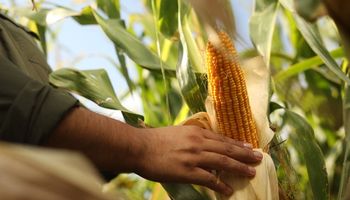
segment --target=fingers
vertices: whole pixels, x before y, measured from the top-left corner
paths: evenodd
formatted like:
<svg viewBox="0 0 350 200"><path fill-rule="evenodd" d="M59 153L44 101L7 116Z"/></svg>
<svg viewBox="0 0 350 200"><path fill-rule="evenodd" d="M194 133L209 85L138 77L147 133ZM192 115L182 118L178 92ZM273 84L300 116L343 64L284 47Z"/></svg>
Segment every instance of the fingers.
<svg viewBox="0 0 350 200"><path fill-rule="evenodd" d="M215 191L223 194L227 196L228 196L232 195L233 191L230 187L219 179L213 174L207 171L200 168L196 168L195 171L192 177L196 180L190 181L193 182L195 184L205 186Z"/></svg>
<svg viewBox="0 0 350 200"><path fill-rule="evenodd" d="M240 146L233 145L226 142L219 142L215 140L208 140L205 145L204 150L206 151L213 152L228 156L229 157L242 162L247 163L254 163L262 160L263 156L262 153L258 152L259 151L254 151L251 149L243 148Z"/></svg>
<svg viewBox="0 0 350 200"><path fill-rule="evenodd" d="M242 163L236 160L224 155L216 153L210 152L203 152L201 156L201 158L198 162L197 166L206 169L217 170L221 170L225 171L239 175L245 176L252 177L254 176L256 172L254 168L248 165Z"/></svg>
<svg viewBox="0 0 350 200"><path fill-rule="evenodd" d="M245 148L252 149L252 144L243 142L242 141L238 141L228 137L218 134L212 132L207 130L203 129L203 133L205 138L218 141L225 142L226 142L233 145L239 146Z"/></svg>

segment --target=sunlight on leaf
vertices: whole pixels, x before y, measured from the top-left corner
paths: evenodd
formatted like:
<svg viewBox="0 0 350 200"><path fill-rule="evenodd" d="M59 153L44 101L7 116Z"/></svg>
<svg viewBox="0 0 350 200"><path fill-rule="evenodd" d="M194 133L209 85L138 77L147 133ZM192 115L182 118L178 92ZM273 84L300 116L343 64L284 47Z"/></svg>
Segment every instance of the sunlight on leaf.
<svg viewBox="0 0 350 200"><path fill-rule="evenodd" d="M201 111L205 111L205 107L204 104L206 96L206 91L203 91L201 84L205 85L206 83L201 82L199 83L196 76L194 72L195 65L199 63L202 59L198 51L198 47L196 45L192 35L189 34L188 23L187 19L186 8L183 8L180 4L178 17L179 25L179 31L180 35L181 45L179 49L179 56L177 68L176 70L177 74L177 78L181 89L182 94L192 113L196 113ZM187 28L184 31L184 25ZM190 55L190 51L192 51L192 56ZM199 73L198 76L202 76Z"/></svg>
<svg viewBox="0 0 350 200"><path fill-rule="evenodd" d="M102 69L94 70L86 70L80 71L72 69L67 68L63 68L52 73L49 79L51 84L57 87L65 89L76 93L84 97L93 101L100 106L103 107L122 111L124 117L126 121L130 124L138 126L138 119L143 120L143 117L140 115L132 112L126 108L121 104L114 91L111 83L106 71Z"/></svg>
<svg viewBox="0 0 350 200"><path fill-rule="evenodd" d="M160 1L159 22L158 20L159 29L163 35L169 38L170 38L174 37L177 31L178 27L177 13L178 11L178 4L177 0L161 0L163 1Z"/></svg>
<svg viewBox="0 0 350 200"><path fill-rule="evenodd" d="M75 16L74 17L74 18L78 23L82 25L86 25L97 24L97 22L92 12L92 11L91 7L86 7L82 9L79 15Z"/></svg>
<svg viewBox="0 0 350 200"><path fill-rule="evenodd" d="M325 200L329 199L329 190L327 174L324 157L320 148L315 139L314 132L311 126L299 115L291 111L286 110L285 114L286 118L286 123L290 125L293 129L292 133L296 139L292 141L295 145L295 146L300 153L300 155L303 155L306 165L310 183L313 193L314 199L321 200Z"/></svg>
<svg viewBox="0 0 350 200"><path fill-rule="evenodd" d="M109 18L120 18L120 4L119 0L97 0L97 6L107 14Z"/></svg>
<svg viewBox="0 0 350 200"><path fill-rule="evenodd" d="M320 65L324 63L322 59L318 56L314 56L314 57L309 58L301 61L293 65L288 67L284 70L283 71L279 71L274 77L274 79L276 82L283 81L288 78L298 74L309 69L311 69ZM330 52L330 54L334 59L343 57L344 55L343 49L340 47Z"/></svg>
<svg viewBox="0 0 350 200"><path fill-rule="evenodd" d="M250 36L255 46L260 53L264 58L266 65L269 66L271 49L273 34L275 27L277 12L280 3L276 0L259 0L261 1L256 1L254 13L252 15L250 19L249 26L250 30Z"/></svg>
<svg viewBox="0 0 350 200"><path fill-rule="evenodd" d="M122 50L135 62L145 68L152 70L160 71L161 68L158 56L147 48L143 43L134 36L124 29L123 25L122 25L120 20L114 19L105 20L96 12L93 9L92 12L96 20L108 37ZM163 66L166 73L173 76L175 71L168 66L164 62Z"/></svg>
<svg viewBox="0 0 350 200"><path fill-rule="evenodd" d="M46 19L46 23L49 25L53 24L67 17L70 17L75 16L81 14L78 12L74 11L63 8L55 8L57 9L50 10L47 14Z"/></svg>
<svg viewBox="0 0 350 200"><path fill-rule="evenodd" d="M166 191L165 190L161 185L162 184L156 183L157 184L153 187L152 196L150 200L168 200L169 198Z"/></svg>
<svg viewBox="0 0 350 200"><path fill-rule="evenodd" d="M295 13L294 16L298 28L307 42L315 53L320 56L320 57L324 62L329 69L333 72L341 79L349 84L350 84L350 79L343 73L338 65L327 50L322 43L320 36L320 35L317 30L316 27L307 22L297 15Z"/></svg>

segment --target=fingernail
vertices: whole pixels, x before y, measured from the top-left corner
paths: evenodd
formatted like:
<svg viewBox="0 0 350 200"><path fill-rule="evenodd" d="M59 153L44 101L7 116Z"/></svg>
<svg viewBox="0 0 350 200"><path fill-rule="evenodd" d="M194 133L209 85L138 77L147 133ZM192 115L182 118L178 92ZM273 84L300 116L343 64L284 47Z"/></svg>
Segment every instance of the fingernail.
<svg viewBox="0 0 350 200"><path fill-rule="evenodd" d="M254 168L249 166L248 168L250 176L251 175L255 175L256 171Z"/></svg>
<svg viewBox="0 0 350 200"><path fill-rule="evenodd" d="M253 153L256 158L260 160L263 158L263 157L262 153L258 152L259 151L254 151L254 153Z"/></svg>
<svg viewBox="0 0 350 200"><path fill-rule="evenodd" d="M253 145L252 147L252 144L248 143L245 143L242 145L246 148L252 149Z"/></svg>

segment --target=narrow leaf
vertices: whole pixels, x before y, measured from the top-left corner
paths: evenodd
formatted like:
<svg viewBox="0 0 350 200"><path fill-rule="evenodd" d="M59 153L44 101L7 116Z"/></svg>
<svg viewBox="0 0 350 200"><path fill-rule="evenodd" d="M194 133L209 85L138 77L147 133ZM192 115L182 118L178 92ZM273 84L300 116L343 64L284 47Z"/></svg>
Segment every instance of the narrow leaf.
<svg viewBox="0 0 350 200"><path fill-rule="evenodd" d="M296 21L297 26L299 30L307 42L315 53L320 56L320 57L329 69L334 73L341 79L347 83L348 84L350 84L350 80L342 71L339 67L338 65L327 50L322 43L320 36L320 35L317 30L316 27L307 22L296 14L293 15Z"/></svg>
<svg viewBox="0 0 350 200"><path fill-rule="evenodd" d="M166 190L171 198L173 200L210 200L207 196L202 194L198 191L191 185L187 184L162 184L162 185Z"/></svg>
<svg viewBox="0 0 350 200"><path fill-rule="evenodd" d="M60 7L50 10L47 14L46 19L47 26L55 23L68 17L72 17L75 16L80 15L80 13L72 10L68 8Z"/></svg>
<svg viewBox="0 0 350 200"><path fill-rule="evenodd" d="M124 117L126 121L130 124L137 126L138 124L138 120L143 118L142 116L132 112L126 108L121 104L114 91L111 83L106 71L102 69L94 70L86 70L80 71L72 69L64 68L51 73L49 80L51 84L57 87L65 89L76 93L86 98L91 100L100 106L103 107L122 111Z"/></svg>
<svg viewBox="0 0 350 200"><path fill-rule="evenodd" d="M177 79L179 83L181 90L181 92L184 98L192 113L196 113L201 111L205 111L205 105L206 91L201 86L205 85L205 82L202 82L202 85L197 82L202 80L197 80L196 74L192 71L192 65L188 57L188 51L186 46L180 46L180 55L178 64L176 72L177 72ZM204 73L203 75L199 74L197 75L200 76L204 76Z"/></svg>
<svg viewBox="0 0 350 200"><path fill-rule="evenodd" d="M161 69L160 62L158 56L147 48L143 43L134 36L124 29L123 25L122 25L120 20L116 19L105 20L98 14L93 10L92 11L94 16L96 20L108 37L122 50L136 63L143 67L147 69L152 70L160 71ZM171 75L174 75L174 70L172 69L164 63L163 66L166 72Z"/></svg>
<svg viewBox="0 0 350 200"><path fill-rule="evenodd" d="M180 36L181 41L184 45L184 41L186 43L188 54L188 59L189 57L191 64L192 62L193 70L201 73L205 73L205 69L203 61L202 55L196 42L189 25L188 17L187 15L185 16L186 11L185 11L183 6L180 8L182 9L180 15L182 16L180 20L181 21L179 25Z"/></svg>
<svg viewBox="0 0 350 200"><path fill-rule="evenodd" d="M189 34L188 23L187 18L189 17L186 15L187 11L180 3L179 10L178 18L179 24L179 31L181 43L179 50L179 57L176 71L177 77L181 90L183 96L192 113L200 112L201 111L205 111L205 105L206 91L201 90L200 82L198 83L196 75L193 71L193 68L202 60L198 51L198 48L195 43L192 34ZM189 52L192 51L192 54Z"/></svg>
<svg viewBox="0 0 350 200"><path fill-rule="evenodd" d="M250 36L259 53L263 56L267 66L269 66L271 49L273 34L275 27L277 12L279 5L278 0L260 0L255 2L255 9L253 14L250 19L249 25L250 31Z"/></svg>
<svg viewBox="0 0 350 200"><path fill-rule="evenodd" d="M98 8L99 8L105 12L109 18L120 18L120 4L119 0L97 0L97 4Z"/></svg>
<svg viewBox="0 0 350 200"><path fill-rule="evenodd" d="M286 110L285 114L286 118L286 123L290 125L292 128L295 140L293 140L297 149L304 158L314 198L318 200L325 200L329 199L329 193L327 173L325 163L324 157L320 148L316 141L312 127L299 115L291 111Z"/></svg>
<svg viewBox="0 0 350 200"><path fill-rule="evenodd" d="M83 8L79 15L75 16L74 17L74 18L78 23L82 25L86 25L97 24L97 21L95 19L94 15L93 15L91 7L86 7L84 8Z"/></svg>
<svg viewBox="0 0 350 200"><path fill-rule="evenodd" d="M339 188L338 200L345 199L344 197L346 192L350 193L348 192L350 191L346 191L347 187L350 187L348 180L349 180L350 174L349 172L350 168L350 155L349 157L350 151L350 88L347 84L345 88L345 93L343 105L344 125L346 135L344 144L345 146L345 153L344 157L343 166L340 185Z"/></svg>
<svg viewBox="0 0 350 200"><path fill-rule="evenodd" d="M301 61L293 65L288 67L284 70L279 72L274 76L274 80L277 82L282 81L288 78L298 74L309 69L316 67L324 63L320 56L315 56ZM334 59L344 57L344 53L342 48L340 47L330 52L330 54L333 58Z"/></svg>
<svg viewBox="0 0 350 200"><path fill-rule="evenodd" d="M30 10L26 9L15 9L15 13L16 12L20 15L24 16L42 26L46 26L51 25L59 21L68 17L73 17L81 15L82 13L77 12L71 9L64 7L60 6L52 9L48 9L44 8L36 12L31 12Z"/></svg>
<svg viewBox="0 0 350 200"><path fill-rule="evenodd" d="M29 11L29 12L25 10L18 10L18 14L19 13L23 16L24 16L42 26L46 26L47 25L46 20L47 13L51 10L47 9L40 9L39 11L34 13Z"/></svg>
<svg viewBox="0 0 350 200"><path fill-rule="evenodd" d="M120 71L124 78L125 79L131 93L133 91L134 85L129 74L129 72L126 64L126 60L122 50L120 49L115 45L115 49L118 60L120 64Z"/></svg>
<svg viewBox="0 0 350 200"><path fill-rule="evenodd" d="M169 38L170 38L174 37L176 32L177 32L178 26L177 14L178 10L178 4L177 0L161 0L160 5L159 17L158 21L159 29L163 35Z"/></svg>

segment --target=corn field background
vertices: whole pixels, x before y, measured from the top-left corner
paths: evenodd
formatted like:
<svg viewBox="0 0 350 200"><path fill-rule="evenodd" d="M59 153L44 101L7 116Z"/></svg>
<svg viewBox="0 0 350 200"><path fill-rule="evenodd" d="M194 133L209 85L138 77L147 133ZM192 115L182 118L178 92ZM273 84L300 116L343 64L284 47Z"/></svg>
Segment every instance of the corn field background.
<svg viewBox="0 0 350 200"><path fill-rule="evenodd" d="M269 116L271 127L276 133L270 148L270 152L274 160L278 176L281 199L349 199L350 181L349 177L350 163L349 151L350 145L350 96L348 68L350 32L350 4L344 0L261 0L252 1L232 0L202 0L204 8L211 10L232 9L236 20L236 38L241 60L261 55L271 70ZM51 52L50 47L56 44L60 30L52 28L54 24L61 23L68 19L72 19L81 26L95 26L105 33L107 42L114 46L114 58L105 58L115 66L115 73L121 74L122 80L110 80L111 75L99 66L94 69L79 70L70 66L62 66L50 76L51 84L68 90L94 102L99 106L110 109L120 110L126 122L139 127L141 118L148 126L157 127L178 124L194 113L205 110L204 103L207 94L206 77L203 62L205 34L203 34L203 22L197 17L190 4L184 0L130 0L127 5L132 6L134 2L142 5L144 12L121 15L123 8L118 0L108 0L72 1L72 7L61 6L59 1L36 1L36 11L32 11L30 2L9 0L6 7L0 3L0 9L38 34L41 40L37 43L48 56ZM121 174L106 185L104 189L117 191L125 199L135 200L142 199L158 200L169 199L167 192L174 200L183 200L210 199L206 189L196 186L180 184L161 184L145 180L133 174ZM122 104L132 95L140 97L135 106L142 107L142 113L136 113ZM234 10L247 10L249 21L245 22L240 21ZM112 87L114 81L123 82L127 87L121 89ZM240 31L243 22L249 28L249 32ZM81 40L88 42L94 39L82 36ZM222 8L225 3L231 3L232 7Z"/></svg>

